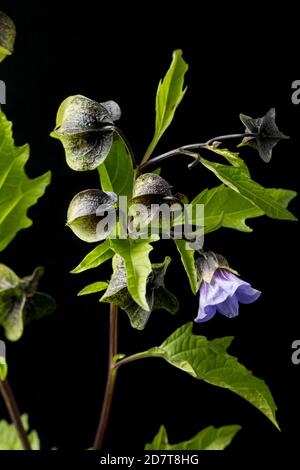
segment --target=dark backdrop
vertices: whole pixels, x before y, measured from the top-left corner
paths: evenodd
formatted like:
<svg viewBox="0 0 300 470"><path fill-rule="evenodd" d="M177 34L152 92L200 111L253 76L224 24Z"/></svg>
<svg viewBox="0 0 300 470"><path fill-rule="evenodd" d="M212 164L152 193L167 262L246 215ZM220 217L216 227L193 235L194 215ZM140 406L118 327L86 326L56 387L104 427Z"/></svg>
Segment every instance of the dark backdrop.
<svg viewBox="0 0 300 470"><path fill-rule="evenodd" d="M225 133L238 132L242 129L237 114L262 115L272 106L277 107L279 128L292 137L290 141L279 144L269 165L264 164L251 148L244 152L256 180L268 186L298 189L299 108L291 103L291 82L298 77L284 75L281 61L271 62L266 49L259 47L253 58L253 40L237 47L238 36L232 41L227 40L226 24L217 35L213 28L203 31L204 21L188 1L185 6L161 15L159 8L99 1L95 4L87 2L68 10L65 3L3 1L0 7L16 21L17 35L15 54L1 65L1 78L7 84L7 103L3 109L14 123L14 133L17 144L30 143L32 156L26 168L32 178L51 168L53 176L51 185L36 207L29 210L34 226L19 234L1 256L1 261L9 265L20 275L29 274L38 264L47 268L41 287L55 297L58 307L54 315L28 327L22 339L8 346L9 375L22 411L29 412L31 425L38 430L44 448L55 446L63 449L86 448L91 445L98 419L106 374L108 306L98 303L97 295L76 299L76 292L89 282L109 277L108 267L74 276L68 273L92 247L77 239L64 225L68 203L78 191L98 185L97 172L77 173L67 168L61 144L49 137L60 102L69 95L79 93L100 101L115 99L124 111L119 124L131 142L137 155L141 157L152 136L154 120L154 99L158 80L166 71L173 49L182 48L190 69L187 76L189 89L172 125L158 147L157 152ZM243 277L264 293L255 305L242 306L239 318L229 320L219 315L209 322L198 327L196 331L211 338L228 335L237 337L229 351L269 384L279 408L278 417L283 432L278 432L266 418L249 404L231 393L195 380L157 359L142 361L120 370L106 444L111 449L141 449L154 435L162 423L166 424L172 443L188 438L207 425L241 424L244 428L232 445L232 451L264 448L268 450L291 444L297 437L297 425L300 415L298 399L300 368L291 364L291 342L299 337L298 266L298 224L261 218L249 222L255 231L247 235L224 229L206 237L206 248L222 252ZM180 297L180 312L175 318L164 312L155 312L144 332L131 330L125 314L120 314L120 352L131 353L158 344L178 326L195 318L198 300L192 297L177 256L170 243L161 244L161 260L168 248L174 255L166 283ZM178 191L195 195L203 188L218 182L202 167L189 172L183 157L175 168L171 160L164 164L162 173ZM290 205L293 211L298 212L297 200ZM1 404L0 417L6 414Z"/></svg>

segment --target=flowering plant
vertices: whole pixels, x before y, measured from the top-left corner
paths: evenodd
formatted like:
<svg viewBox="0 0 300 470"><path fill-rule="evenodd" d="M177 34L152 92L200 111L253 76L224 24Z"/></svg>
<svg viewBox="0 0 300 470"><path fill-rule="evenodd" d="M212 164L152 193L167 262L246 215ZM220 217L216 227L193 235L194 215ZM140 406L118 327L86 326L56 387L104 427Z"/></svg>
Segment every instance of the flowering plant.
<svg viewBox="0 0 300 470"><path fill-rule="evenodd" d="M58 110L55 128L51 135L62 143L67 163L72 170L81 172L97 170L99 177L99 187L84 189L72 198L66 215L68 228L84 243L97 243L71 272L77 274L96 268L95 281L82 289L77 295L97 294L101 302L110 304L110 315L107 383L93 449L103 448L118 372L120 368L134 361L152 357L160 358L194 378L231 391L243 398L258 409L278 428L275 403L267 384L242 365L236 358L227 352L233 338L225 337L211 340L193 333L193 320L198 323L212 321L217 312L230 319L239 315L239 305L254 303L262 293L240 277L217 247L215 252L209 250L209 234L223 227L249 233L248 219L265 215L275 219L294 221L296 217L286 208L297 193L287 189L265 188L253 180L246 162L237 152L226 148L223 142L236 140L240 146L252 145L264 162L270 162L275 144L288 138L280 132L275 122L275 109L270 109L264 117L254 119L244 115L240 117L245 130L235 134L217 136L204 142L183 145L160 155L153 156L157 144L173 120L176 111L186 92L184 82L188 66L182 56L182 51L175 50L168 72L158 85L155 104L156 112L154 136L141 159L135 157L131 145L117 123L121 117L120 107L113 99L101 103L81 95L71 96L64 100ZM186 323L174 332L160 344L129 356L118 350L118 316L125 313L132 328L139 330L146 328L154 310L163 310L176 315L181 305L167 279L167 270L172 269L170 253L165 253L155 264L151 258L154 250L161 255L160 239L172 239L180 257L192 295L199 297L199 310L189 317L186 313ZM4 327L7 340L18 340L28 320L50 313L54 308L53 299L37 291L37 282L42 272L39 268L32 276L21 279L6 266L0 264L0 324ZM38 437L34 431L28 434L27 416L20 417L7 378L8 369L3 352L0 356L0 388L16 428L0 420L0 448L39 448ZM148 450L186 450L224 449L240 429L239 425L226 425L220 428L208 427L188 441L173 445L169 443L166 429L162 425L152 443L145 445ZM174 188L163 170L163 162L181 155L188 160L188 165L192 172L197 172L200 166L212 173L221 182L213 188L199 187L199 193L192 198L180 193L181 188ZM19 227L13 225L15 220L5 224L0 217L1 249L5 248L20 228L26 228L28 221L25 216L29 203L20 209ZM10 134L4 134L8 123L2 115L1 137L5 138L10 151L5 154L12 160L19 158L22 153L13 143ZM24 200L33 204L49 183L49 179L40 179L31 187L35 196ZM0 35L0 60L12 52L11 35ZM100 266L111 260L112 272L109 281L100 278ZM13 176L19 187L26 176L21 172ZM1 17L6 26L12 25L5 16Z"/></svg>
<svg viewBox="0 0 300 470"><path fill-rule="evenodd" d="M203 244L203 236L224 227L246 232L251 231L245 219L265 215L276 219L296 220L286 207L296 193L289 190L265 188L251 179L249 168L239 154L223 147L223 142L232 139L240 140L240 145L250 145L256 148L263 161L269 162L275 145L286 136L279 131L275 122L275 110L271 109L264 117L256 119L241 115L241 121L246 127L245 132L217 137L203 143L189 144L157 156L152 156L158 142L172 121L176 110L185 95L184 78L188 68L180 50L175 50L170 67L157 89L155 130L153 138L140 162L136 161L130 144L116 123L121 116L120 107L113 101L98 103L80 95L68 97L58 109L56 126L52 136L60 140L65 150L67 162L72 169L79 171L99 170L100 188L85 190L76 195L70 203L67 223L76 236L87 242L100 242L80 263L72 272L79 273L99 266L111 259L113 272L109 283L97 280L83 289L79 295L105 291L99 301L110 303L109 362L107 384L100 420L94 443L94 449L102 449L118 371L120 367L135 360L150 357L159 357L194 377L220 387L226 388L243 397L263 413L278 427L275 415L276 407L269 389L263 380L256 377L227 352L231 338L221 338L210 341L203 336L195 336L192 331L192 323L188 323L177 330L159 346L130 356L118 353L117 342L119 308L126 313L133 328L144 329L153 310L164 309L175 314L180 307L174 293L166 289L164 277L171 260L169 256L160 264L152 264L150 254L161 238L174 239L190 284L192 295L199 295L199 312L193 316L196 323L211 320L217 311L229 318L238 316L239 305L255 302L261 293L239 277L223 256L204 250L208 240ZM223 184L210 189L201 188L201 192L188 204L188 197L176 192L159 167L163 161L180 154L193 160L189 169L201 164L215 175ZM148 449L163 449L170 448L163 426ZM225 427L221 431L229 430L230 438L222 440L221 449L226 446L238 430L239 426ZM183 215L187 215L191 230L187 233L179 230L185 222ZM201 156L205 153L225 159L226 164ZM189 448L202 448L197 434ZM123 197L128 199L128 211L121 210ZM210 442L211 448L217 447L215 435ZM130 221L122 233L124 217ZM184 213L177 214L174 206L184 209ZM204 207L204 213L194 211L199 206ZM161 204L167 209L158 214ZM131 210L136 203L140 207Z"/></svg>

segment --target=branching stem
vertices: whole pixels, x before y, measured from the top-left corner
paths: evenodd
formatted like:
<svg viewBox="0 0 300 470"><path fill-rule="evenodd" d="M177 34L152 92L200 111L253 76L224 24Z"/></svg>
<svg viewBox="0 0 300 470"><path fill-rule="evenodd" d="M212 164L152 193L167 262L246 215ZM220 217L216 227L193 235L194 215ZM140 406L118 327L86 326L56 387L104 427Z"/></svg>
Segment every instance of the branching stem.
<svg viewBox="0 0 300 470"><path fill-rule="evenodd" d="M199 154L193 151L202 148L210 149L208 148L216 142L221 142L232 139L248 137L257 137L257 134L247 133L240 134L234 134L218 136L211 139L206 142L185 145L181 147L172 150L153 158L140 165L139 170L143 173L151 167L159 164L163 161L171 157L178 155L185 155L194 158L194 162L188 166L191 168L198 162L199 158Z"/></svg>

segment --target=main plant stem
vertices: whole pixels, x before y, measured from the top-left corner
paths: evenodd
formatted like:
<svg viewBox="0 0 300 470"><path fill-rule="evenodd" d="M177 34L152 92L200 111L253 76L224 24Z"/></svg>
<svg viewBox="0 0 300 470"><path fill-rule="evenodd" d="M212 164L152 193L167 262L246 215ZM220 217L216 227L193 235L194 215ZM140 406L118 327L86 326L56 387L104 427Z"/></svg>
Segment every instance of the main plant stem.
<svg viewBox="0 0 300 470"><path fill-rule="evenodd" d="M108 365L108 371L106 387L102 409L99 422L97 431L94 442L93 448L96 450L100 450L102 447L108 423L111 408L115 385L117 371L114 367L114 363L113 359L117 352L117 338L118 333L117 329L118 315L118 306L111 304L110 307L109 335Z"/></svg>
<svg viewBox="0 0 300 470"><path fill-rule="evenodd" d="M8 381L6 380L4 381L0 381L0 390L2 395L8 412L12 422L15 426L22 444L24 450L31 450L31 448L26 431L25 430L22 423L19 410L11 388Z"/></svg>

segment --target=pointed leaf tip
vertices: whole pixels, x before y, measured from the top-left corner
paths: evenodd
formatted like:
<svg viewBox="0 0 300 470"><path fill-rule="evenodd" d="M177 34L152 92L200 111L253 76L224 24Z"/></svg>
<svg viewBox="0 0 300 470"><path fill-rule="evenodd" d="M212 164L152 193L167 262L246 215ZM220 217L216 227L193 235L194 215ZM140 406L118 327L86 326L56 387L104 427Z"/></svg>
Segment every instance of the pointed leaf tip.
<svg viewBox="0 0 300 470"><path fill-rule="evenodd" d="M164 78L159 83L156 96L156 112L155 131L154 136L147 150L143 159L143 163L148 160L160 139L173 120L176 110L183 98L186 91L184 87L184 77L189 67L182 57L182 50L178 49L178 50L173 51L171 64Z"/></svg>

